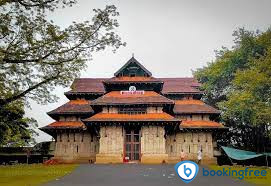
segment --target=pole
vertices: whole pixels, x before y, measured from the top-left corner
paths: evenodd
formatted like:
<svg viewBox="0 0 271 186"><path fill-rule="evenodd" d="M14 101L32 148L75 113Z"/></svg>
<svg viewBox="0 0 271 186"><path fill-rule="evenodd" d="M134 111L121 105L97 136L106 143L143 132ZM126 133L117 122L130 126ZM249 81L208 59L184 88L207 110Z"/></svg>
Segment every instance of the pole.
<svg viewBox="0 0 271 186"><path fill-rule="evenodd" d="M30 149L29 151L28 147L26 151L27 159L27 164L29 164L29 163Z"/></svg>
<svg viewBox="0 0 271 186"><path fill-rule="evenodd" d="M268 167L268 158L266 153L266 159L267 169Z"/></svg>
<svg viewBox="0 0 271 186"><path fill-rule="evenodd" d="M231 159L227 154L228 153L225 153L226 155L229 159L232 165L233 165L233 163ZM221 151L221 146L220 149ZM225 152L224 149L223 151ZM222 149L223 149L223 148L222 147Z"/></svg>
<svg viewBox="0 0 271 186"><path fill-rule="evenodd" d="M266 157L266 165L268 169L268 159L265 147L264 145L265 159Z"/></svg>

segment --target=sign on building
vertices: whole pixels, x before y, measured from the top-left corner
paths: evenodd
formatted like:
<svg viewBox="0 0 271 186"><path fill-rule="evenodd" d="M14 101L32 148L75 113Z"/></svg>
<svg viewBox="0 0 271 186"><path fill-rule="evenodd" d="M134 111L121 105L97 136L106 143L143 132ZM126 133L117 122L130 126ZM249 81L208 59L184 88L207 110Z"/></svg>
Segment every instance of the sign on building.
<svg viewBox="0 0 271 186"><path fill-rule="evenodd" d="M138 89L137 91L135 86L130 86L128 91L121 91L120 94L123 95L137 95L144 94L144 91L142 90L139 91Z"/></svg>

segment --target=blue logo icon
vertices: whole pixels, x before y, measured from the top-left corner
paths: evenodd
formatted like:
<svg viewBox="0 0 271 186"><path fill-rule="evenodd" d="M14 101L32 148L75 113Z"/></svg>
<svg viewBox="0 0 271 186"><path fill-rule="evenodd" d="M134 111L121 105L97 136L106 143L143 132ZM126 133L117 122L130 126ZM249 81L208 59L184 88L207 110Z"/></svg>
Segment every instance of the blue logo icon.
<svg viewBox="0 0 271 186"><path fill-rule="evenodd" d="M190 182L197 176L198 172L199 169L197 164L195 162L189 161L182 161L178 163L174 166L175 170L178 175L181 179L183 181L186 183L188 183Z"/></svg>

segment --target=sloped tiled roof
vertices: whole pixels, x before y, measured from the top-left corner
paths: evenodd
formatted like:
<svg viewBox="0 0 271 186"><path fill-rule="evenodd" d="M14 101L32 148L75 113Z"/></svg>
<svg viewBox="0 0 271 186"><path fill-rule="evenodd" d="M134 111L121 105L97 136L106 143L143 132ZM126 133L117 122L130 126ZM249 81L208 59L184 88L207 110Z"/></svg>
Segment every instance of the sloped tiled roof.
<svg viewBox="0 0 271 186"><path fill-rule="evenodd" d="M156 80L164 82L163 87L162 93L164 94L185 93L192 93L199 94L203 93L201 91L196 88L200 86L200 84L193 78L154 78L156 82ZM108 81L112 78L77 78L79 79L75 79L71 87L73 89L70 91L66 93L97 93L101 94L105 93L104 84L103 86L103 81ZM136 82L140 79L142 80L145 78L143 77L135 77ZM126 76L123 80L127 78Z"/></svg>
<svg viewBox="0 0 271 186"><path fill-rule="evenodd" d="M58 115L65 114L84 114L93 113L93 111L90 105L90 101L86 100L70 100L70 101L59 107L49 112L48 111L48 115L55 115L60 114Z"/></svg>
<svg viewBox="0 0 271 186"><path fill-rule="evenodd" d="M153 91L144 91L144 94L132 94L134 95L126 94L121 94L121 91L112 91L95 100L93 100L91 104L94 105L114 105L123 104L121 105L130 104L172 104L175 103L171 100Z"/></svg>
<svg viewBox="0 0 271 186"><path fill-rule="evenodd" d="M104 93L105 91L103 84L103 81L107 79L108 78L76 78L71 86L71 88L72 90L67 93L73 93L77 92L82 93Z"/></svg>
<svg viewBox="0 0 271 186"><path fill-rule="evenodd" d="M162 91L163 94L183 93L202 93L201 91L197 89L201 84L196 80L193 78L156 78L164 82L163 88Z"/></svg>
<svg viewBox="0 0 271 186"><path fill-rule="evenodd" d="M85 121L178 121L178 119L176 119L172 116L168 114L163 112L164 113L155 113L137 114L132 115L128 114L110 113L99 113L91 117L84 120Z"/></svg>
<svg viewBox="0 0 271 186"><path fill-rule="evenodd" d="M54 122L44 127L43 127L39 129L44 130L52 128L56 129L59 128L59 129L64 128L85 128L85 125L80 121L58 121Z"/></svg>
<svg viewBox="0 0 271 186"><path fill-rule="evenodd" d="M220 123L219 123L212 121L207 121L203 120L193 121L183 120L181 123L181 128L226 128Z"/></svg>
<svg viewBox="0 0 271 186"><path fill-rule="evenodd" d="M206 104L200 100L175 100L175 104L173 110L174 113L177 114L184 114L197 113L201 113L218 114L221 112L213 107Z"/></svg>

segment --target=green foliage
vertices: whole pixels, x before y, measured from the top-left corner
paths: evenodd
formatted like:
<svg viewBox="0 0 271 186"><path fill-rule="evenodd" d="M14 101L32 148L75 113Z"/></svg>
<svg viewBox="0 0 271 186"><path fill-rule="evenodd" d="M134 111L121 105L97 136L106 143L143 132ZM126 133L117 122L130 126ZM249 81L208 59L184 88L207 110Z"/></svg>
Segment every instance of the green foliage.
<svg viewBox="0 0 271 186"><path fill-rule="evenodd" d="M86 68L88 59L89 61L93 52L103 50L107 47L111 47L114 51L124 44L114 30L119 26L116 18L119 14L114 5L108 6L103 10L99 9L94 9L95 14L89 21L85 21L81 23L74 22L68 27L63 29L46 19L46 12L51 11L55 11L60 7L72 6L75 2L71 0L45 1L37 1L32 0L28 1L22 0L7 0L0 3L0 70L0 105L4 105L21 98L25 101L29 98L41 103L48 103L56 100L55 96L51 94L52 90L57 86L69 86L72 80L79 76L81 70Z"/></svg>
<svg viewBox="0 0 271 186"><path fill-rule="evenodd" d="M0 109L0 146L12 146L14 147L19 146L34 145L35 141L34 137L38 134L34 131L37 126L37 122L32 118L24 118L24 106L22 102L16 101L12 103L7 105Z"/></svg>
<svg viewBox="0 0 271 186"><path fill-rule="evenodd" d="M33 164L29 165L23 164L22 165L2 166L0 166L0 179L1 185L10 186L26 186L24 185L30 186L39 185L47 183L47 182L55 180L64 176L65 175L69 174L78 166L74 164L71 164L49 165L49 166L41 164Z"/></svg>
<svg viewBox="0 0 271 186"><path fill-rule="evenodd" d="M24 106L28 106L28 100L31 99L39 103L46 103L55 101L57 97L51 93L56 86L69 86L74 79L80 75L80 71L86 68L88 59L89 61L93 53L109 47L114 51L125 44L115 32L119 25L116 19L119 14L114 5L106 6L104 10L98 9L94 9L94 16L88 20L80 23L74 22L69 26L65 28L61 28L52 21L47 19L47 13L62 8L73 6L77 2L74 0L1 0L0 5L0 107L0 145L11 145L15 146L26 145L22 138L27 136L30 137L36 133L27 125L36 126L34 119L24 118Z"/></svg>
<svg viewBox="0 0 271 186"><path fill-rule="evenodd" d="M264 33L248 31L243 29L239 29L232 34L235 36L235 46L231 49L224 48L217 53L216 60L205 67L197 70L194 74L203 85L202 88L206 93L203 98L210 104L219 108L222 112L221 119L230 129L224 138L229 140L224 140L224 143L230 143L247 149L261 151L265 150L266 146L270 145L270 138L267 136L270 135L271 111L271 30L269 29Z"/></svg>

